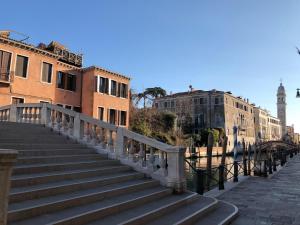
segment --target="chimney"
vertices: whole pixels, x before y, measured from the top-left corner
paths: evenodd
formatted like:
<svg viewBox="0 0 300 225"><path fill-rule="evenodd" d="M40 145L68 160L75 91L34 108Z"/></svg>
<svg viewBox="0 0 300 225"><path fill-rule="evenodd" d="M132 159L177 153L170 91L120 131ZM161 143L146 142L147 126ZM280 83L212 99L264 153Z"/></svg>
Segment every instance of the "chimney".
<svg viewBox="0 0 300 225"><path fill-rule="evenodd" d="M1 38L5 38L8 39L10 35L10 32L8 31L0 31L0 36Z"/></svg>

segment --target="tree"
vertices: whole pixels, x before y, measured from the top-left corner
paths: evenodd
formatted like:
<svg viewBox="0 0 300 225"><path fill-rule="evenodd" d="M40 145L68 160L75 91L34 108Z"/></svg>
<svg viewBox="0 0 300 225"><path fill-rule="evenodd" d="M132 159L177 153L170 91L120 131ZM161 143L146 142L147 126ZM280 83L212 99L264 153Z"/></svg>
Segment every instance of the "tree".
<svg viewBox="0 0 300 225"><path fill-rule="evenodd" d="M145 91L146 95L152 97L152 100L159 97L163 97L166 96L166 90L162 89L164 88L158 87L154 87L152 88L147 88Z"/></svg>
<svg viewBox="0 0 300 225"><path fill-rule="evenodd" d="M136 106L139 105L140 102L143 101L143 107L145 110L146 106L147 100L149 100L153 101L155 98L162 97L166 96L166 92L163 88L159 87L155 87L151 88L147 88L145 91L138 93L134 93L132 94L132 98L135 103Z"/></svg>

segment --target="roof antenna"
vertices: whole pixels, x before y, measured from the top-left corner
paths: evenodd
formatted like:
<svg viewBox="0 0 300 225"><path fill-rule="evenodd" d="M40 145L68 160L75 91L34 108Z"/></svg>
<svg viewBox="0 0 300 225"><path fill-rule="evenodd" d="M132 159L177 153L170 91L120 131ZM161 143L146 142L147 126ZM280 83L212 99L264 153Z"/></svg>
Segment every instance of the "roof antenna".
<svg viewBox="0 0 300 225"><path fill-rule="evenodd" d="M7 36L11 35L9 34L12 33L22 36L23 37L19 40L17 41L23 42L29 39L29 36L19 32L12 30L0 30L0 34L2 32L7 33Z"/></svg>

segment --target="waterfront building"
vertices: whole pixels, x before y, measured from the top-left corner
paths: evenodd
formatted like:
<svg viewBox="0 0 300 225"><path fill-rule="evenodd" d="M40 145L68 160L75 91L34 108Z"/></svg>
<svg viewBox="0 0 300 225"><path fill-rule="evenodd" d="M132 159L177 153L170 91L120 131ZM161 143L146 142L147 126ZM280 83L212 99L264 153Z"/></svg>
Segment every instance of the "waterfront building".
<svg viewBox="0 0 300 225"><path fill-rule="evenodd" d="M121 74L96 66L92 66L84 68L82 64L82 55L72 53L62 45L54 41L49 44L40 44L36 46L11 38L10 32L0 32L0 106L19 103L49 103L59 105L114 124L122 126L128 126L129 118L129 92L130 78Z"/></svg>
<svg viewBox="0 0 300 225"><path fill-rule="evenodd" d="M290 125L292 126L286 126L287 135L291 138L289 139L293 141L295 136L294 127L294 125Z"/></svg>
<svg viewBox="0 0 300 225"><path fill-rule="evenodd" d="M282 130L280 121L279 119L275 117L270 115L270 113L266 110L259 107L254 107L254 116L255 132L256 142L260 142L276 140L280 140L282 136L281 133Z"/></svg>
<svg viewBox="0 0 300 225"><path fill-rule="evenodd" d="M167 96L155 99L153 104L159 111L169 111L175 113L177 116L177 125L180 130L182 125L188 122L191 122L193 128L192 133L198 134L201 129L212 128L223 129L228 137L228 150L230 151L234 149L235 133L237 138L236 142L239 146L243 140L248 144L253 144L255 141L254 116L253 105L249 103L249 100L234 96L231 92L227 92L215 90L207 91L199 90L195 90L191 88L190 91L167 95Z"/></svg>
<svg viewBox="0 0 300 225"><path fill-rule="evenodd" d="M281 131L282 136L285 136L287 132L286 127L286 96L285 89L281 81L279 88L278 86L277 97L277 117L280 119L282 127L282 133Z"/></svg>

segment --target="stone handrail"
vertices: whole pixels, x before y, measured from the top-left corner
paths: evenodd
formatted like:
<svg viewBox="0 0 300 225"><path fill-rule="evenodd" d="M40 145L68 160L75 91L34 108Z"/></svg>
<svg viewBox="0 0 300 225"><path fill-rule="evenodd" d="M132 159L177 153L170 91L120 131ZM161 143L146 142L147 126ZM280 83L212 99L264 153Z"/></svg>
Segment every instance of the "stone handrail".
<svg viewBox="0 0 300 225"><path fill-rule="evenodd" d="M165 186L172 187L175 191L180 192L184 191L186 187L186 183L184 173L184 158L185 148L175 146L171 146L148 137L136 133L109 123L101 121L91 117L59 106L45 103L39 104L20 104L0 107L0 121L5 121L25 123L42 124L56 131L92 148L96 149L98 153L107 154L109 158L120 160L124 164L129 165L138 171L142 172L151 177L158 180Z"/></svg>

